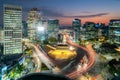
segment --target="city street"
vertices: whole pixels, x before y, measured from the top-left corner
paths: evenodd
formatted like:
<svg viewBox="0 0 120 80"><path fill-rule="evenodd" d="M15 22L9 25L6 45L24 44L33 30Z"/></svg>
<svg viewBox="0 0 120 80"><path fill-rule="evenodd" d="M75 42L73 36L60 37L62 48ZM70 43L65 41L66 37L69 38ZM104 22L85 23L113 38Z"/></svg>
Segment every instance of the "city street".
<svg viewBox="0 0 120 80"><path fill-rule="evenodd" d="M21 77L32 74L40 73L65 76L73 80L120 80L120 41L120 8L119 10L120 4L120 0L75 0L27 0L1 0L0 3L0 80L16 80Z"/></svg>
<svg viewBox="0 0 120 80"><path fill-rule="evenodd" d="M79 76L83 73L90 69L93 65L94 63L94 59L95 55L94 57L95 52L93 52L93 50L90 46L90 49L87 49L81 46L80 46L72 41L70 40L69 35L65 34L67 40L66 40L68 44L69 44L78 48L79 48L78 52L81 52L77 54L80 55L81 55L81 53L84 55L86 55L88 59L88 63L79 70L76 70L69 74L67 74L67 76L73 79L78 77ZM77 61L81 59L77 59L76 59ZM77 57L79 58L81 56ZM80 61L79 62L80 64Z"/></svg>
<svg viewBox="0 0 120 80"><path fill-rule="evenodd" d="M94 59L95 55L96 54L92 48L92 46L88 45L87 48L82 47L70 40L68 35L66 35L66 40L68 44L76 48L77 56L76 58L75 58L69 63L64 67L61 69L57 68L60 66L56 67L55 65L45 52L44 52L40 46L28 43L33 47L34 47L35 51L35 54L38 56L42 63L44 63L49 69L50 70L54 73L56 73L60 74L65 75L70 78L73 79L77 78L78 77L88 70L92 67L94 63Z"/></svg>

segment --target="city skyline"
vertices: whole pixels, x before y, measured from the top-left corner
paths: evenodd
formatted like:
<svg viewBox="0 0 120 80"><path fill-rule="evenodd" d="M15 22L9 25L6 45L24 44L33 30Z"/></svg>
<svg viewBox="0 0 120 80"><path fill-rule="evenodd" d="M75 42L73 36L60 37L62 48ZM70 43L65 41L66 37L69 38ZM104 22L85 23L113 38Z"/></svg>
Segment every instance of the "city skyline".
<svg viewBox="0 0 120 80"><path fill-rule="evenodd" d="M119 14L120 0L33 0L1 0L0 3L0 80L20 80L24 78L31 79L49 79L51 80L56 79L63 80L56 76L66 77L71 80L111 80L120 79L120 53L120 16ZM57 77L55 78L49 77L53 75ZM43 72L46 76L41 75Z"/></svg>
<svg viewBox="0 0 120 80"><path fill-rule="evenodd" d="M120 0L68 0L70 1L66 0L67 1L61 0L38 0L34 1L26 0L25 1L21 0L20 1L16 0L1 0L0 5L0 15L2 15L2 9L4 4L6 4L22 6L23 10L22 9L23 13L23 20L26 20L27 18L27 14L29 10L33 8L37 8L39 9L41 14L44 20L45 19L59 19L60 21L60 25L71 26L72 24L72 20L74 20L74 18L78 18L81 19L82 24L83 24L87 21L91 21L97 23L104 23L108 24L110 19L118 19L120 18L119 13L120 13L119 9L120 5L118 4L120 4ZM0 18L0 22L1 24L2 16Z"/></svg>

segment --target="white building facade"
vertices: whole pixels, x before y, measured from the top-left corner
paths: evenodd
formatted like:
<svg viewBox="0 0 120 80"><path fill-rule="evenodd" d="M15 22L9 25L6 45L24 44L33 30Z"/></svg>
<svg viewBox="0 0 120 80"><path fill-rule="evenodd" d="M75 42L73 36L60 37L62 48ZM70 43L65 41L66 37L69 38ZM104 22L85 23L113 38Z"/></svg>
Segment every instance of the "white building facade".
<svg viewBox="0 0 120 80"><path fill-rule="evenodd" d="M4 55L11 54L18 54L23 52L22 47L22 7L18 6L8 5L4 5Z"/></svg>
<svg viewBox="0 0 120 80"><path fill-rule="evenodd" d="M38 24L42 24L40 23L41 21L40 22L41 18L39 10L36 8L31 9L28 13L27 21L28 27L28 38L32 41L34 41L37 37L37 27L40 25Z"/></svg>

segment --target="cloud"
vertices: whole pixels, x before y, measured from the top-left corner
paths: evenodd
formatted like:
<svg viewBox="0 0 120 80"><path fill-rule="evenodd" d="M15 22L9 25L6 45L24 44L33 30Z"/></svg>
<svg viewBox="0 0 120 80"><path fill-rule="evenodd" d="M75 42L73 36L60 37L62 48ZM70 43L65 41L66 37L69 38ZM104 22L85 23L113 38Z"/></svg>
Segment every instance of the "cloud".
<svg viewBox="0 0 120 80"><path fill-rule="evenodd" d="M88 15L83 15L71 16L67 16L62 13L59 11L59 12L54 10L53 12L53 9L43 8L41 8L42 15L48 17L59 17L72 18L78 17L79 18L86 18L95 17L99 17L110 14L108 13L101 13ZM92 13L88 11L82 11L84 12L80 12L83 13Z"/></svg>
<svg viewBox="0 0 120 80"><path fill-rule="evenodd" d="M38 8L38 11L39 9L42 17L42 18L46 19L51 18L57 18L61 17L66 18L77 18L75 17L80 18L86 18L99 17L104 16L110 14L106 12L104 13L91 14L92 12L87 11L83 11L79 12L82 14L82 13L85 15L77 15L71 16L62 14L65 12L61 12L56 10L52 8L42 7ZM32 8L27 8L27 7L23 9L23 17L24 15L23 20L26 18L27 18L27 14L30 10ZM89 14L91 15L88 15Z"/></svg>
<svg viewBox="0 0 120 80"><path fill-rule="evenodd" d="M47 19L48 18L52 18L50 17L54 18L61 17L65 16L61 13L53 9L44 7L37 8L39 11L42 17ZM23 15L26 16L27 16L27 14L31 9L32 8L27 7L23 9ZM34 8L35 8L35 7L34 6Z"/></svg>
<svg viewBox="0 0 120 80"><path fill-rule="evenodd" d="M96 17L100 17L106 15L110 14L108 13L100 13L88 15L79 15L75 16L77 15L73 16L69 16L65 15L59 11L59 12L52 9L46 8L42 8L40 9L41 11L43 16L50 17L59 17L72 18L78 17L79 18L85 18ZM80 12L83 13L92 13L88 11L82 11L84 12Z"/></svg>
<svg viewBox="0 0 120 80"><path fill-rule="evenodd" d="M74 17L81 18L86 18L95 17L99 17L110 14L108 13L98 13L98 14L86 15L73 16L66 16L64 17L71 18L76 18Z"/></svg>
<svg viewBox="0 0 120 80"><path fill-rule="evenodd" d="M42 8L40 9L43 16L54 17L60 17L65 16L63 14L59 12L54 10L54 11L51 9L46 8Z"/></svg>
<svg viewBox="0 0 120 80"><path fill-rule="evenodd" d="M92 13L89 11L81 11L81 13Z"/></svg>

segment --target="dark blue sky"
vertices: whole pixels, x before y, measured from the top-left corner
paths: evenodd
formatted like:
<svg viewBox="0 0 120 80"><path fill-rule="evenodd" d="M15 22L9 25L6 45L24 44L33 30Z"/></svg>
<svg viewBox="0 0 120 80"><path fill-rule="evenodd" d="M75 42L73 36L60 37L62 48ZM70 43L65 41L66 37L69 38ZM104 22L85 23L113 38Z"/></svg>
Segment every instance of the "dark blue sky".
<svg viewBox="0 0 120 80"><path fill-rule="evenodd" d="M86 21L93 21L97 23L97 22L102 23L102 22L104 23L108 23L110 18L111 19L120 18L120 8L119 10L120 6L120 0L0 0L0 18L2 18L1 13L2 15L2 8L3 4L7 4L16 5L22 6L23 10L23 20L26 20L27 14L27 13L30 9L35 7L39 8L42 14L42 17L52 18L56 18L60 20L60 24L63 25L71 25L72 21L74 18L78 18L82 20L82 24L83 23Z"/></svg>

